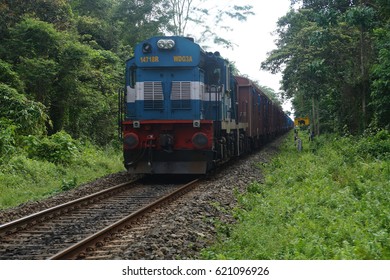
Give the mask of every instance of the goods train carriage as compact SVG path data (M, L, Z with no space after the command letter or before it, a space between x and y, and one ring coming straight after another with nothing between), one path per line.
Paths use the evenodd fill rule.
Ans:
M238 122L247 123L246 129L244 131L245 137L249 140L250 150L256 149L260 147L270 140L281 134L286 132L293 127L293 122L283 111L279 106L275 104L250 80L244 77L236 76L235 78L237 82L238 107L237 114Z
M238 100L238 121L248 123L247 129L245 131L245 135L249 141L251 150L259 148L265 143L277 135L277 134L282 132L279 117L279 111L281 111L252 81L244 77L236 76L238 90L237 88Z

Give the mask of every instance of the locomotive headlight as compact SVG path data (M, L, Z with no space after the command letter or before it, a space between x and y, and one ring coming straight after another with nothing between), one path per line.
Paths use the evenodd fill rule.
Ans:
M160 39L157 43L158 48L160 49L164 49L165 47L165 40Z
M167 49L165 50L173 49L175 45L175 44L174 40L170 39L160 39L159 41L158 39L157 45L159 49Z
M205 148L208 144L208 139L206 134L205 133L197 132L199 133L195 133L192 138L193 146L194 144L195 148L200 149Z
M170 39L166 41L166 46L169 50L170 49L174 48L175 44L174 40Z

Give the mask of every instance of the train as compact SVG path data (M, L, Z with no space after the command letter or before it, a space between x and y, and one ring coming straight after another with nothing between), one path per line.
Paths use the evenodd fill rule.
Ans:
M124 167L132 174L206 174L225 162L251 152L262 147L265 143L286 132L293 127L294 123L283 111L280 107L273 102L248 78L234 75L230 63L217 52L207 52L191 38L176 36L155 36L135 45L134 56L125 62L125 86L122 97L120 127L123 144Z

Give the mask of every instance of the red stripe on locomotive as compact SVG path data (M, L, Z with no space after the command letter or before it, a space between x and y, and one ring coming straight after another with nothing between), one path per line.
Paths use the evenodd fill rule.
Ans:
M134 128L134 125L133 121L127 121L123 122L124 148L126 150L139 149L151 146L152 145L155 150L163 150L169 148L175 150L190 150L194 149L211 150L213 143L213 121L200 121L200 127L194 127L192 120L145 120L139 122L139 128Z

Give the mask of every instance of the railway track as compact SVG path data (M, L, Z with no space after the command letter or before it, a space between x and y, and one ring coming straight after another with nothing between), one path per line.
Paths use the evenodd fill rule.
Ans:
M148 211L172 200L190 190L197 180L184 185L170 184L160 185L134 182L122 184L89 196L69 202L9 223L0 226L0 259L73 259L82 258L86 251L93 250L113 238L117 232L128 227Z

